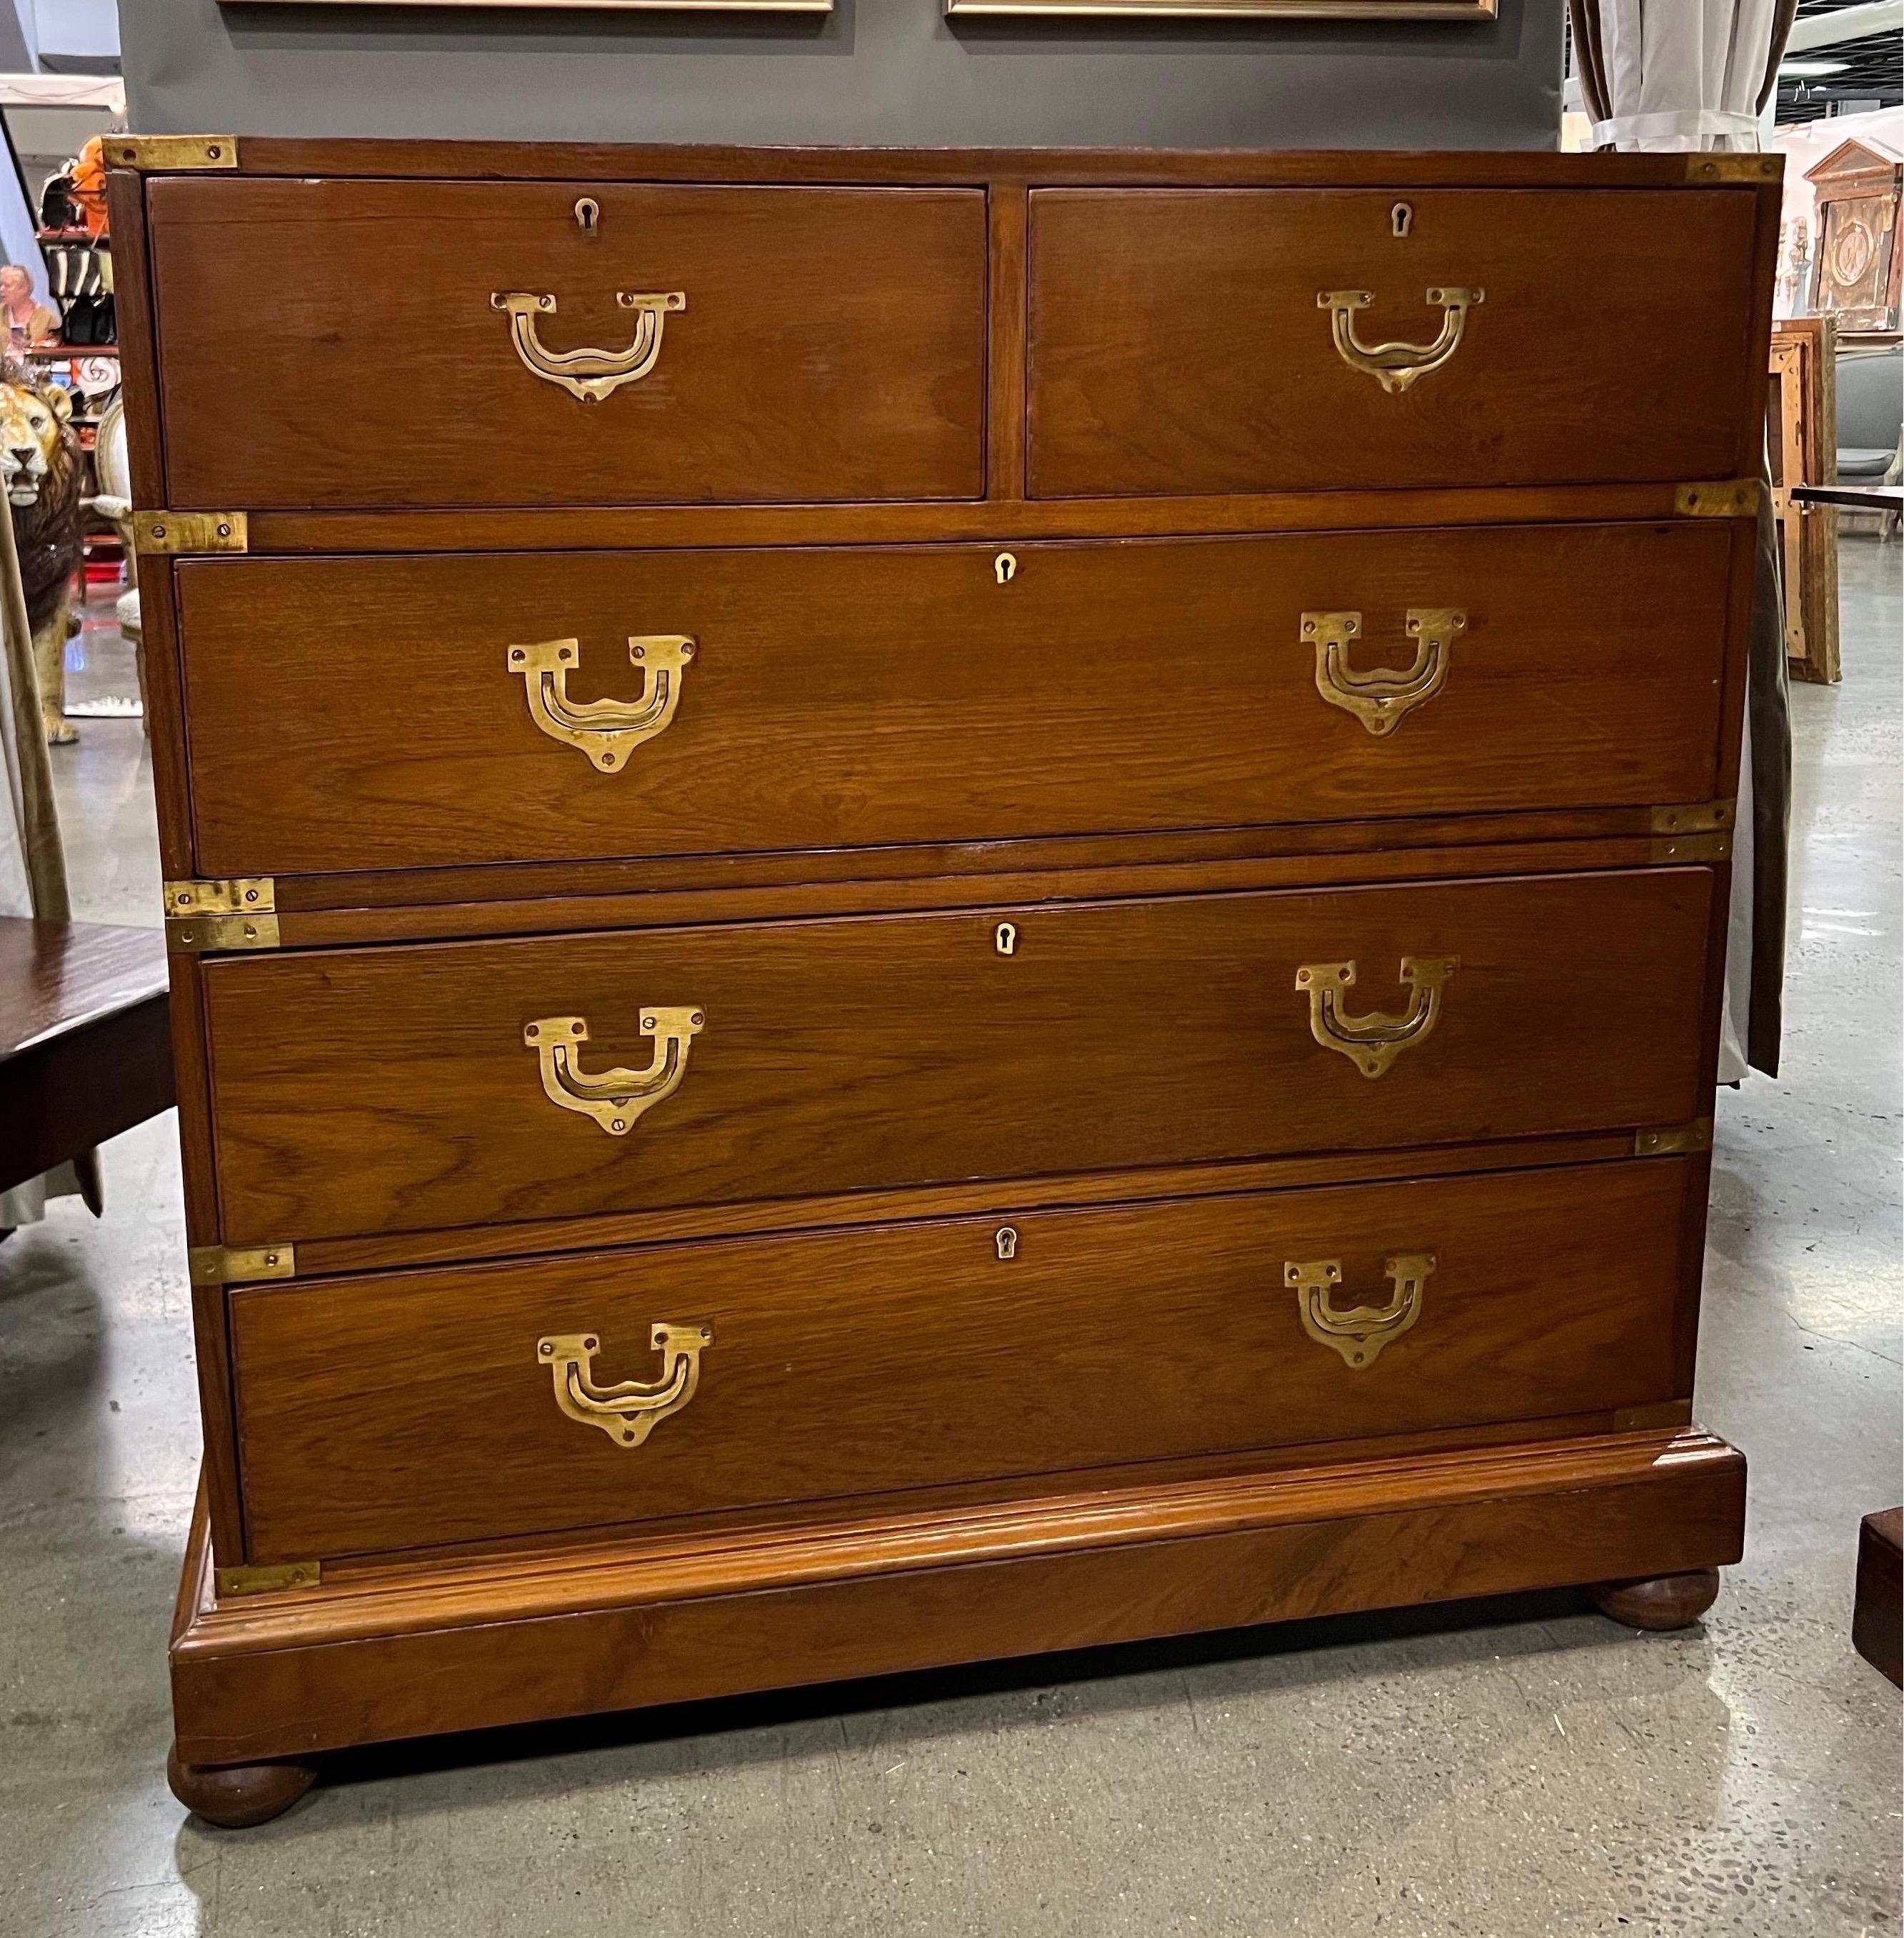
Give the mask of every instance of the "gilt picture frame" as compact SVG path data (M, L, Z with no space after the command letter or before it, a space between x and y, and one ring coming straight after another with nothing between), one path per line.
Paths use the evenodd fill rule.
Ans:
M834 0L400 0L403 6L424 8L436 11L589 11L732 12L753 14L828 14L833 11ZM322 0L322 4L342 8L388 8L392 0ZM221 5L294 5L308 7L312 0L218 0Z
M1474 22L1491 20L1497 16L1498 0L944 0L947 16L1225 18L1283 18L1295 20Z

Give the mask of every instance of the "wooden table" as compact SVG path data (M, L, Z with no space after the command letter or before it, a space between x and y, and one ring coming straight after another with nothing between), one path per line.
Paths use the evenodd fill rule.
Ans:
M1827 484L1793 485L1790 491L1791 499L1802 504L1814 504L1857 511L1904 513L1904 485L1861 485Z
M0 918L0 1191L9 1190L173 1105L174 1083L169 1034L168 969L164 935L157 929Z

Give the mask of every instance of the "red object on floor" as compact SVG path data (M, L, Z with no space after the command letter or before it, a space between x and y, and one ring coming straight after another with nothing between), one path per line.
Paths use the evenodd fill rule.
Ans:
M1866 1517L1860 1528L1853 1632L1854 1643L1859 1653L1895 1684L1904 1684L1904 1509L1895 1508Z

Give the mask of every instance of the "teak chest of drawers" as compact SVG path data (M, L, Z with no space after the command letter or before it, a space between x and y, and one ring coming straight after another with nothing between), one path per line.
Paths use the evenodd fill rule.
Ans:
M1775 159L882 153L291 142L123 137L111 187L146 612L206 1457L172 1650L178 1795L217 1821L257 1821L300 1794L321 1752L373 1741L1284 1618L1578 1583L1641 1627L1693 1620L1741 1546L1744 1463L1690 1422L1716 1043L1779 193Z

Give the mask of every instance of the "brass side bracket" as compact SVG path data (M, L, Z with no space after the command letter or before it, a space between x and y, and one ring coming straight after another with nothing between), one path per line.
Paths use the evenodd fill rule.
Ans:
M315 1587L321 1582L321 1564L317 1560L216 1569L215 1587L219 1597L233 1596Z
M294 1246L285 1244L251 1247L199 1247L190 1248L188 1253L190 1277L194 1284L223 1284L291 1277L296 1271Z
M1735 803L1729 800L1685 805L1658 806L1650 811L1650 828L1656 837L1649 849L1649 859L1654 863L1710 861L1728 859L1732 853L1732 832L1735 820Z
M1759 507L1760 484L1756 479L1741 479L1678 485L1674 491L1674 515L1683 517L1756 517Z
M1655 840L1649 845L1648 860L1653 864L1709 862L1729 859L1732 853L1732 838L1729 834L1709 834L1676 837Z
M1640 1130L1635 1135L1634 1153L1639 1156L1652 1156L1703 1152L1711 1149L1714 1120L1706 1117L1680 1125Z
M243 512L184 512L162 510L134 512L132 521L135 551L141 554L181 554L246 552L248 546L248 517Z
M103 145L108 165L151 172L236 169L239 164L237 138L227 134L187 135L123 135L109 137Z
M1659 806L1650 810L1650 829L1654 834L1694 834L1730 829L1735 823L1735 805L1732 799L1686 805Z
M169 950L184 953L275 948L280 943L273 877L171 881L165 884L166 930Z
M1692 184L1777 182L1783 178L1784 159L1781 153L1753 153L1726 154L1699 153L1687 157L1685 180Z

